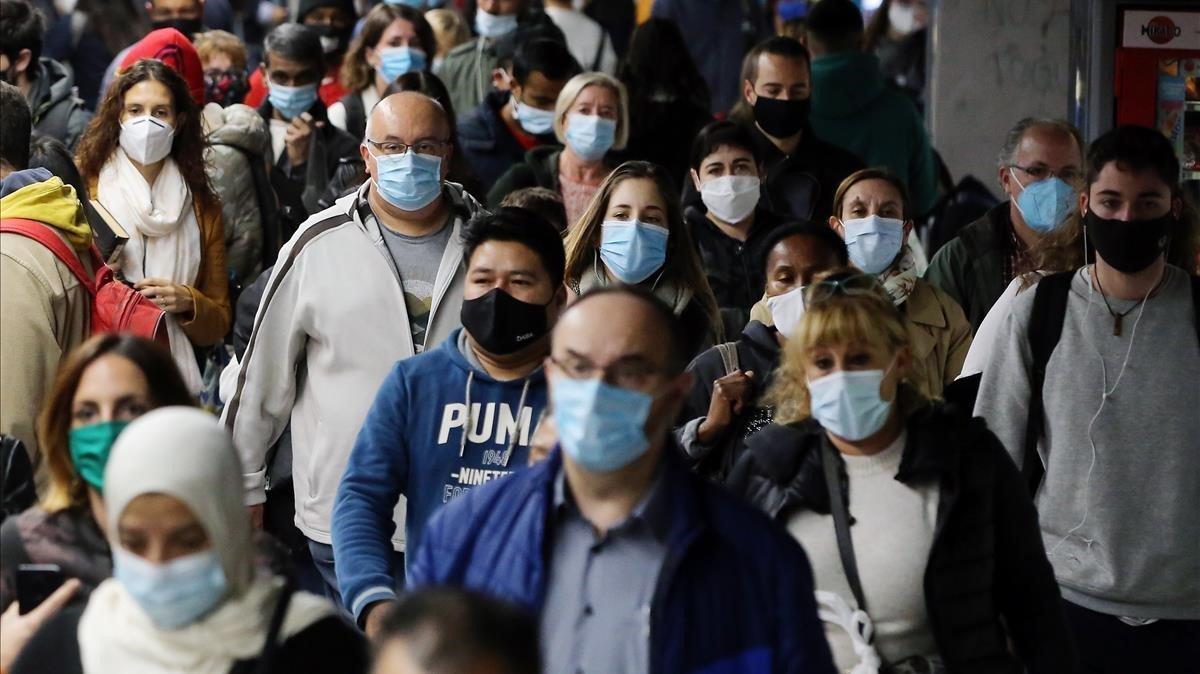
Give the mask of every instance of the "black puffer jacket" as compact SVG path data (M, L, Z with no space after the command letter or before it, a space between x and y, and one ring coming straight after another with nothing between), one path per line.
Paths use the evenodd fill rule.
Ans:
M924 576L926 606L936 644L949 672L977 674L1062 674L1076 671L1074 651L1063 612L1059 590L1041 540L1035 509L1020 475L999 442L980 419L953 413L937 405L915 405L917 410L907 415L907 442L896 479L906 485L936 480L940 487L935 533ZM812 419L792 425L773 425L753 436L727 484L781 523L803 509L825 514L831 512L822 470L822 443L827 441L824 430ZM840 471L844 490L847 482L844 465ZM847 498L851 515L855 504ZM1011 639L1016 655L1008 648Z

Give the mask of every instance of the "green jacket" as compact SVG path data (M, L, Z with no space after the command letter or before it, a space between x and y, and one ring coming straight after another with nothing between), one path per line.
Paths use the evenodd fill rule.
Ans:
M1011 250L1009 230L1011 226L1009 200L994 207L984 216L961 229L955 238L941 248L933 258L925 274L925 279L949 295L962 306L973 330L977 331L985 316L1004 291L1010 281L1005 275L1005 260Z
M936 164L922 118L909 98L902 92L886 84L875 55L857 52L845 52L814 58L812 62L812 96L811 125L819 138L854 153L870 167L884 167L906 183L916 217L931 211L938 196Z
M559 175L559 160L563 147L547 145L535 147L527 152L523 162L514 165L497 180L487 194L488 209L497 209L505 196L514 191L528 187L544 187L558 192L560 188Z
M492 73L499 63L495 50L493 41L483 38L476 38L454 48L448 53L435 74L442 80L448 91L455 114L465 114L475 109L492 88Z

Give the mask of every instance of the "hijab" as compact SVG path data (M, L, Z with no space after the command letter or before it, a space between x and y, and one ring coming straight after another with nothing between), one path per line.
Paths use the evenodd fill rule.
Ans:
M137 419L122 433L114 445L105 473L106 532L113 549L119 547L118 524L127 506L138 496L154 493L172 496L187 506L206 531L229 583L226 597L213 611L194 623L177 630L159 629L116 579L106 580L92 595L80 621L79 640L85 673L118 672L132 674L168 672L227 673L235 661L256 658L263 650L270 621L284 585L282 579L255 571L251 526L242 498L241 464L227 432L214 417L196 408L168 407L155 410ZM334 612L325 599L297 592L292 596L279 638L283 640Z

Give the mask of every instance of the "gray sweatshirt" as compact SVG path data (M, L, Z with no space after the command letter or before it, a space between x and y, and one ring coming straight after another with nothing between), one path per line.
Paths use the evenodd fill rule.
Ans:
M1143 618L1200 620L1200 356L1189 279L1183 270L1168 266L1161 291L1125 318L1121 337L1112 335L1114 321L1097 290L1091 293L1088 271L1080 270L1073 280L1062 335L1048 363L1044 387L1045 425L1038 451L1047 470L1036 500L1045 547L1066 600L1105 614ZM992 359L983 373L975 414L984 417L1016 461L1021 464L1030 393L1031 354L1027 334L1035 292L1026 291L1016 297L994 344ZM1138 301L1108 300L1114 311L1125 312Z

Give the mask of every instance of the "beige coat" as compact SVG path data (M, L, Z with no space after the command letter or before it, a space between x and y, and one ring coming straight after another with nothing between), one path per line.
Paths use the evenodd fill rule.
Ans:
M946 293L923 279L918 278L903 308L906 315L913 356L913 364L908 380L924 394L930 397L940 398L945 386L953 382L961 370L972 340L971 327L961 307Z
M0 233L0 433L16 437L24 443L35 460L39 455L35 434L36 418L54 380L60 360L88 337L91 307L90 295L66 265L58 261L54 253L37 242L20 234ZM84 269L91 266L84 255Z

